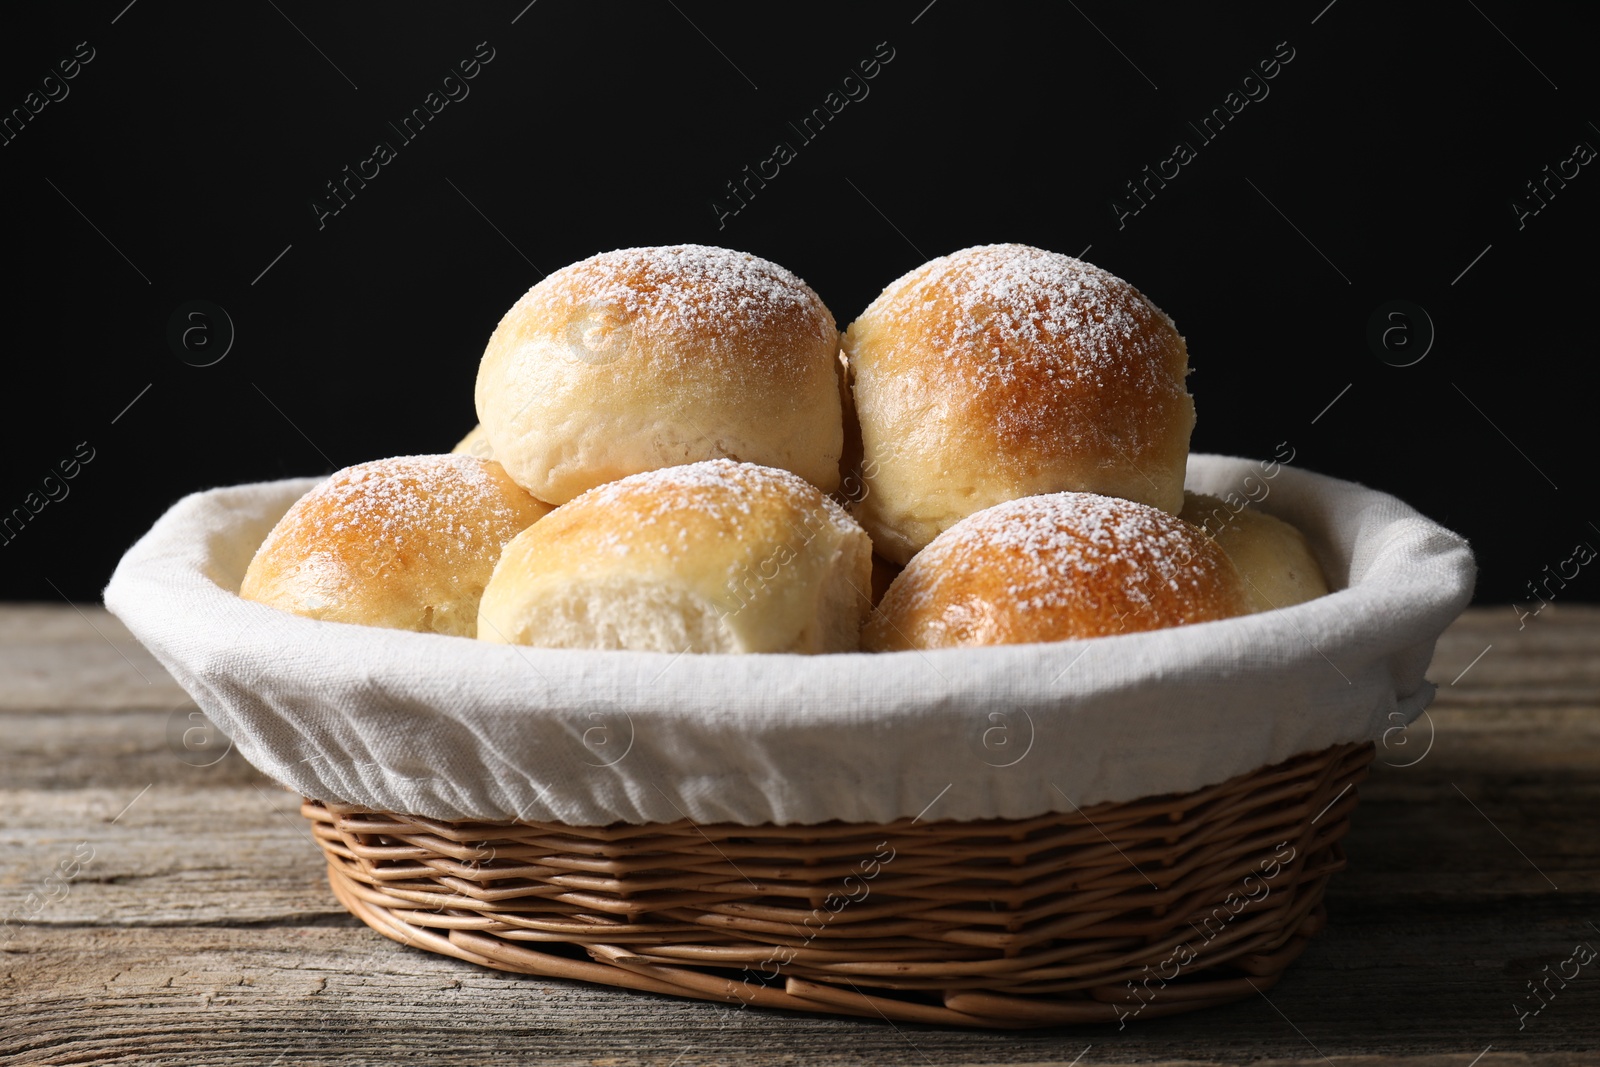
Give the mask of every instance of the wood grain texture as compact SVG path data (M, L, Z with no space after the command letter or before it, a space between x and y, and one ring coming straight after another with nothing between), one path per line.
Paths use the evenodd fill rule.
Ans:
M59 605L0 605L0 714L11 711L194 707L189 697L130 633L101 607Z
M1518 1029L1518 1011L1538 1006L1527 988L1584 942L1600 947L1600 610L1553 605L1520 629L1510 608L1473 610L1441 639L1430 676L1441 688L1428 716L1381 747L1346 844L1351 866L1329 886L1330 927L1266 997L1190 1016L1027 1033L966 1031L751 1010L505 974L393 944L350 918L333 899L293 797L217 746L184 747L192 704L117 624L97 608L0 608L0 1014L0 1063L389 1063L423 1054L434 1063L707 1064L863 1063L1000 1064L1226 1063L1446 1066L1477 1066L1594 1064L1600 1044L1600 959L1586 966ZM93 853L65 882L61 863Z

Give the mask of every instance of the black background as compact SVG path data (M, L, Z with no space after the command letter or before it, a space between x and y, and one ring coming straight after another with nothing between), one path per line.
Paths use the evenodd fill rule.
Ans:
M1481 563L1478 602L1510 604L1583 541L1600 546L1592 481L1595 229L1600 167L1585 167L1520 226L1511 201L1583 140L1600 147L1591 38L1584 8L1489 1L1402 7L1350 0L1245 6L1001 5L945 0L762 14L690 0L605 6L555 0L449 10L387 4L316 6L293 0L231 6L117 0L10 15L0 51L0 110L15 108L83 40L95 56L0 152L9 339L0 514L20 505L85 441L95 458L0 551L0 597L95 600L120 553L180 495L216 485L313 474L384 455L445 451L474 423L472 388L480 351L503 311L545 272L610 247L696 241L750 250L794 269L820 292L843 326L891 280L928 258L974 244L1013 240L1085 257L1132 281L1174 318L1188 339L1199 419L1194 449L1266 458L1287 441L1299 465L1388 490L1472 539ZM1366 342L1372 312L1396 298L1425 307L1438 336L1421 363L1390 366ZM236 335L214 366L190 366L166 339L174 310L194 299L224 307ZM495 57L409 145L390 129L482 42ZM1209 145L1188 131L1282 42L1295 56ZM809 145L790 130L883 42L894 56ZM1183 137L1199 155L1121 227L1110 202ZM398 156L320 228L311 202L382 139ZM712 202L783 139L799 152L738 214L719 220ZM1586 569L1559 596L1594 600L1600 581Z

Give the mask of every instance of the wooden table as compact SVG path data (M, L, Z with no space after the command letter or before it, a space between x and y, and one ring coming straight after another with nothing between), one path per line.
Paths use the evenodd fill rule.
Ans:
M1321 1063L1479 1066L1600 1064L1600 962L1570 963L1577 945L1600 946L1600 608L1552 606L1520 630L1511 607L1473 610L1441 639L1430 676L1441 688L1429 716L1381 748L1347 844L1350 867L1329 888L1330 925L1270 995L1207 1012L1130 1024L1027 1032L972 1032L747 1010L499 973L398 945L365 928L338 907L293 798L211 737L186 696L114 620L96 607L0 607L0 924L0 1029L0 1063L168 1062L190 1064L417 1063L726 1064Z

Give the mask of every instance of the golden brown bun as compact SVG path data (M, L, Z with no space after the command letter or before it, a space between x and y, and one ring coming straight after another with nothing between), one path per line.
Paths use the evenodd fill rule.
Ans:
M398 457L355 465L335 473L296 502L267 536L249 565L240 590L241 597L310 618L407 630L475 636L479 599L505 543L551 510L514 483L497 463L456 455Z
M1128 283L1088 263L1028 246L1011 244L969 248L929 262L889 285L846 331L843 344L853 376L855 405L863 442L862 495L853 511L867 528L880 555L902 563L963 517L1009 499L1059 491L1098 492L1179 512L1194 409L1185 387L1187 348L1170 319Z
M451 454L469 455L484 460L490 460L494 459L492 446L479 423L451 449Z
M808 482L784 470L715 460L639 474L596 488L567 503L507 545L481 602L478 637L493 642L565 648L602 648L673 652L834 652L855 650L869 604L870 545L866 534L841 507Z
M538 283L502 318L483 355L476 386L476 408L495 455L515 480L544 501L560 504L595 486L637 473L721 456L791 470L828 492L838 487L842 426L836 369L838 334L832 315L804 281L776 264L745 253L696 245L605 252L557 271Z
M862 645L869 652L1055 641L1158 629L1249 613L1249 603L1241 578L1222 550L1196 528L1159 509L1121 499L1086 493L1057 493L1003 503L962 520L918 554L892 584L863 631Z
M1288 522L1245 506L1236 510L1217 497L1187 492L1181 518L1203 529L1229 557L1245 581L1254 610L1263 611L1298 604L1327 594L1329 589L1318 562L1303 534Z

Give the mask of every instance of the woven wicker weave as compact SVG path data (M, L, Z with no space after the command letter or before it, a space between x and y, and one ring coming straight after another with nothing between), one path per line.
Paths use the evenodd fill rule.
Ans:
M1328 877L1343 866L1342 839L1374 746L1338 745L1180 796L1150 798L1019 820L758 827L677 823L589 828L546 823L450 823L307 801L302 808L327 856L332 890L353 915L397 941L509 971L574 979L730 1003L947 1024L1021 1027L1147 1018L1225 1003L1269 988L1325 922L1321 902Z

